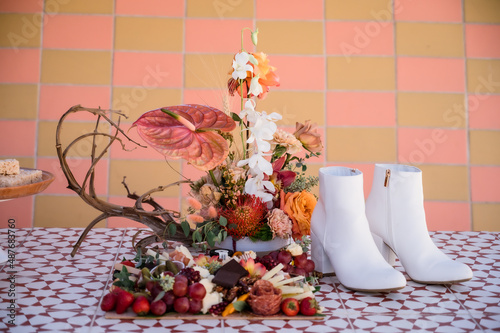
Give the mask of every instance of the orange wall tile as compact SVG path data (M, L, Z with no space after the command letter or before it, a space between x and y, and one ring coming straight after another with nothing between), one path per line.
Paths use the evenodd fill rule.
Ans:
M251 45L249 30L244 32L244 49L267 53L280 78L280 87L272 87L266 99L257 101L257 110L282 113L280 128L293 132L296 122L311 119L323 135L324 155L310 162L308 173L315 174L321 166L338 164L356 167L365 172L365 195L370 190L374 162L415 163L423 170L428 225L431 230L498 230L500 198L500 139L500 13L498 0L349 0L287 0L240 0L236 1L176 0L80 0L62 1L25 0L21 1L0 1L0 92L0 145L0 157L17 157L25 165L54 171L58 178L46 192L28 200L18 222L24 226L67 226L70 213L73 225L86 225L97 213L68 190L58 168L54 134L58 119L73 105L120 110L130 118L121 120L122 128L131 139L143 143L131 125L142 113L156 108L184 103L208 104L226 111L240 112L240 98L228 96L227 85L232 58L241 48L241 27L259 28L258 46ZM113 144L98 167L98 194L116 203L127 201L121 181L126 174L132 188L139 191L180 179L178 172L195 180L201 173L182 161L171 161L172 170L154 149L135 148L133 143L127 141L128 152ZM65 142L92 129L96 118L87 112L70 115L63 132ZM184 185L161 194L158 198L166 205L180 209L189 187ZM78 178L83 176L85 165L80 158L88 154L90 145L88 141L70 153ZM99 225L114 227L139 225L123 219L111 219ZM0 204L0 217L17 209L14 205L4 209ZM69 206L49 218L60 204Z

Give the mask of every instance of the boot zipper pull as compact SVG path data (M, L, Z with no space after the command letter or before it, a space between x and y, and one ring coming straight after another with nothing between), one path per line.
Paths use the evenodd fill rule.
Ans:
M390 180L391 173L390 169L387 169L386 171L384 183L384 187L388 187L389 183L389 178Z

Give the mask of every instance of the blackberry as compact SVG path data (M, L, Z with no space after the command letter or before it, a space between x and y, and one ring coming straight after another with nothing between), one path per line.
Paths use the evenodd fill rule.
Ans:
M210 313L217 316L221 315L225 309L229 302L223 301L210 307L209 312Z
M187 267L180 270L179 274L186 276L186 277L188 280L188 285L201 281L200 272L195 270L191 267Z
M265 255L262 257L257 257L255 261L258 262L259 262L265 266L267 270L270 270L277 266L279 262L278 261L273 259L270 255Z

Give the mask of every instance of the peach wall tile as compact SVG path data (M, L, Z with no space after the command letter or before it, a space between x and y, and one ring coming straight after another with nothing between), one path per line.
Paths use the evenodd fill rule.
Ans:
M35 84L0 84L0 118L11 119L35 120L38 113L38 86Z
M194 54L186 54L184 57L184 88L204 88L227 89L227 82L230 77L228 73L231 68L232 61L234 57L234 54L203 54L198 53ZM271 65L275 66L274 57L269 60Z
M467 163L467 134L465 130L453 130L438 128L429 129L423 128L398 128L398 157L400 161L407 161L411 164L432 163L444 163L463 164Z
M260 32L258 46L258 51L264 51L265 53L284 54L323 54L324 50L324 23L321 21L257 21L257 27Z
M481 94L493 93L500 94L500 86L498 78L500 77L500 59L479 59L469 58L467 61L467 89L470 93Z
M470 149L469 147L470 153L469 159L471 164L480 165L500 165L500 131L484 130L469 130Z
M469 105L469 127L476 129L500 129L500 96L496 95L469 95L468 99Z
M398 89L408 91L426 91L461 92L465 91L465 76L463 70L465 62L461 59L424 58L398 57L397 62L397 68Z
M21 1L0 1L0 12L26 13L41 13L43 10L43 2L36 0L25 0Z
M462 22L462 7L461 0L443 0L439 1L427 0L411 1L413 0L395 0L394 4L394 8L395 19L399 21L419 21L442 22Z
M395 98L394 93L364 92L327 92L327 126L395 126Z
M46 1L44 10L49 13L72 13L95 14L112 14L114 9L114 0L78 0L64 1L58 0L60 1Z
M500 25L490 25L468 24L467 23L465 32L466 44L466 53L467 57L493 57L500 58L500 43L498 43L500 36Z
M340 0L325 0L325 19L344 20L367 20L386 21L392 19L392 3L385 0L352 0L348 1Z
M500 15L497 14L500 13L500 2L495 0L464 0L464 6L465 22L493 23L500 23Z
M75 192L67 188L68 182L62 171L58 158L37 158L37 169L45 170L54 174L55 178L54 182L43 192L46 194L74 194ZM95 169L95 187L97 195L105 195L107 192L108 166L108 160L100 160ZM73 158L71 159L67 159L68 165L78 183L82 185L90 166L90 159L77 159Z
M110 83L112 62L111 51L64 50L44 49L42 55L41 78L41 83L82 84L99 84L104 85Z
M73 85L40 85L40 92L39 119L44 120L57 120L71 107L79 104L83 107L109 109L110 91L110 87L79 86ZM70 115L68 119L77 120L95 120L95 116L86 112L80 112Z
M182 86L182 74L183 58L181 54L146 53L124 52L115 52L114 56L113 75L113 85L122 85L148 87L178 87Z
M270 56L270 65L275 66L280 79L280 88L273 87L270 89L297 90L323 90L325 87L325 81L324 77L325 73L325 65L324 60L320 57L283 56Z
M427 225L429 231L467 231L471 229L470 212L470 205L466 202L449 202L427 201L424 203Z
M190 0L186 0L186 5L187 9L185 14L189 17L215 17L219 19L236 18L250 18L254 17L254 0L223 1Z
M3 31L0 35L0 47L24 48L25 47L39 47L41 38L41 25L42 18L41 14L34 14L0 13L0 31Z
M499 221L500 215L500 204L496 204L488 203L485 204L481 203L474 203L472 206L473 217L473 221L474 221L472 230L477 231L500 231L500 225Z
M182 17L184 14L184 0L169 0L167 3L163 0L144 0L140 2L133 0L117 0L116 2L115 13L119 15L138 15L155 16L178 17Z
M17 50L11 49L0 49L0 82L13 83L38 83L40 74L40 51L37 49L21 49Z
M186 52L201 52L224 53L236 53L240 51L241 47L241 29L247 27L253 27L253 22L249 20L231 20L187 19L185 23L185 30L186 34L185 41L185 48ZM244 46L247 51L253 51L253 45L251 41L249 32L245 30L244 37ZM219 37L224 35L224 39Z
M304 20L319 20L323 19L324 8L323 1L319 0L310 0L306 2L299 0L256 0L256 19L281 19Z
M427 200L460 201L469 201L469 196L468 167L464 165L453 165L431 164L423 164L418 166L422 171L424 198ZM400 163L409 164L407 161L400 161Z
M394 43L393 39L394 35L393 23L387 22L379 22L371 21L367 22L349 21L336 21L332 22L326 22L326 44L327 54L342 55L349 57L353 55L392 55L394 52Z
M5 156L35 156L35 141L36 127L37 125L35 121L0 121L0 142L4 143L9 142L9 144L0 144L0 155Z
M500 202L500 167L491 167L471 166L471 187L472 201L477 202Z
M10 219L14 219L15 221L16 228L31 228L33 219L33 208L34 196L29 196L7 201L0 201L0 228L7 228L7 221Z
M44 27L43 47L48 48L92 49L104 49L108 50L112 48L113 42L113 16L68 15L53 15Z

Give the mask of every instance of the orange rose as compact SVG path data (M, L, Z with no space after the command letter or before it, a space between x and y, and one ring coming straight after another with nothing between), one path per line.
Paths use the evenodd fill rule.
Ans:
M310 225L311 217L317 201L313 194L304 190L305 191L300 192L286 193L284 201L284 208L282 207L283 211L292 219L292 235L294 239L298 239L305 235L310 235Z

